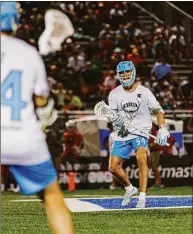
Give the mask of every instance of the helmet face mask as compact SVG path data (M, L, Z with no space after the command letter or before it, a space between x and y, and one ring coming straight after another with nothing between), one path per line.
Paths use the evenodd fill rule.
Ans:
M135 80L136 76L136 72L134 64L130 61L122 61L124 62L120 62L117 67L117 74L119 78L119 80L121 84L124 88L130 87L133 83Z
M126 82L130 80L131 79L132 79L134 71L132 70L127 70L129 71L121 72L119 74L119 78L124 82Z

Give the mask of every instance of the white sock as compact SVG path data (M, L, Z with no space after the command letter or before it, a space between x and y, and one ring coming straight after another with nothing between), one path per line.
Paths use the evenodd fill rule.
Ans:
M133 190L133 185L131 183L130 185L125 187L125 189L128 193L129 192Z
M139 199L145 199L146 195L146 193L144 192L140 192Z

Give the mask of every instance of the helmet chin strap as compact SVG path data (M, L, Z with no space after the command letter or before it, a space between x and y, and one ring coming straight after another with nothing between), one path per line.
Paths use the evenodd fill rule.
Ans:
M132 81L128 83L130 84L125 83L125 85L123 80L122 79L121 83L124 88L128 88L132 86L135 80L136 79L132 77L130 81Z
M129 86L124 86L122 87L126 90L130 90L133 86L134 83L133 83Z

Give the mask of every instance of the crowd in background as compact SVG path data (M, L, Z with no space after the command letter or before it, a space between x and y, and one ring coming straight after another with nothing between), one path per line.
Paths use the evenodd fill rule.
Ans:
M138 16L138 9L129 2L58 2L41 2L41 4L29 2L22 2L20 11L21 15L20 24L17 32L17 36L27 41L38 48L38 39L44 29L44 15L46 10L50 8L59 9L69 16L75 29L75 33L63 43L62 50L44 57L45 62L50 83L57 105L57 109L61 111L70 110L82 110L92 108L96 102L102 98L106 99L110 91L119 84L116 73L116 65L123 60L132 60L137 69L137 80L152 90L162 105L163 109L191 109L191 91L188 81L183 82L173 78L171 63L181 63L181 59L193 57L193 44L191 39L188 40L185 35L185 29L180 21L171 28L154 22L149 28L139 23ZM144 64L147 58L154 58L155 64L153 70Z

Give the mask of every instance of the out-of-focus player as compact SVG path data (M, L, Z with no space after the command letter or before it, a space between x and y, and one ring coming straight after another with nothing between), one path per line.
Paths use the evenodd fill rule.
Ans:
M130 61L121 61L117 67L117 72L121 85L110 92L109 97L109 107L115 111L120 117L114 123L117 134L114 139L114 142L111 151L109 162L109 169L116 178L125 188L126 192L123 199L122 206L128 205L132 196L136 195L138 193L138 189L132 185L122 167L122 163L125 159L129 159L133 149L136 153L137 161L139 169L139 179L140 191L139 200L137 206L139 208L145 208L145 201L148 176L147 158L148 138L147 136L134 128L130 127L126 132L123 123L123 122L127 122L147 132L151 131L152 125L151 113L152 114L156 115L159 128L156 143L163 146L167 144L167 140L169 136L169 132L165 126L164 113L160 105L150 90L141 85L135 81L136 77L136 70L134 64Z
M162 151L164 147L162 147L156 144L155 143L153 138L150 138L149 141L150 155L149 153L148 160L149 168L153 168L152 169L155 179L155 183L153 187L162 188L165 186L162 183L161 178L160 163L161 151ZM152 133L153 135L157 135L157 127L154 123L152 126Z
M57 234L61 233L72 234L73 230L71 215L66 205L63 200L63 195L59 187L57 180L57 175L51 161L49 152L45 140L45 136L41 129L40 119L43 123L47 121L50 123L56 119L55 113L53 110L53 101L49 96L49 89L44 64L38 52L34 48L23 41L13 37L13 32L14 24L18 22L17 6L15 2L1 2L1 163L4 165L9 165L10 170L15 178L20 187L24 195L29 195L38 193L43 201L46 211L52 232ZM36 105L37 111L34 110Z

